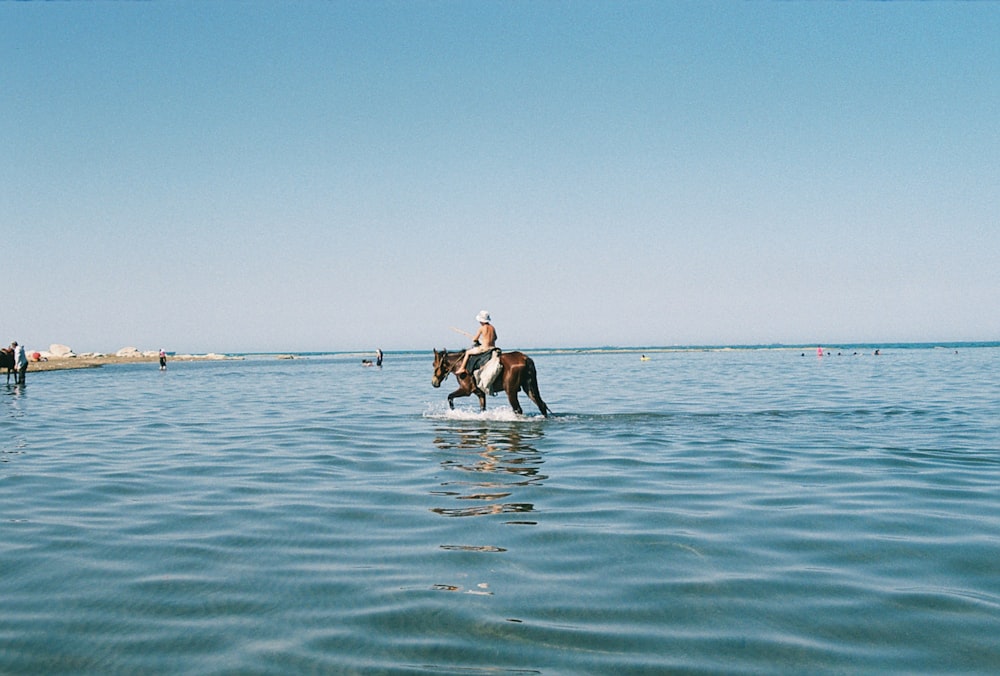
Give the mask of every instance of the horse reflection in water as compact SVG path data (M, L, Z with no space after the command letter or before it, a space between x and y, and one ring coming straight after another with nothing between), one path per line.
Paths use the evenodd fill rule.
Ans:
M440 515L454 517L506 514L525 514L534 511L534 503L515 500L526 492L541 485L548 477L540 473L542 455L531 443L543 437L540 426L534 430L524 430L519 425L500 429L485 427L477 429L440 429L434 443L442 451L455 452L455 456L441 460L441 466L450 473L450 478L440 484L442 489L431 494L472 502L458 507L438 507L430 510ZM507 523L533 525L535 521L507 521Z

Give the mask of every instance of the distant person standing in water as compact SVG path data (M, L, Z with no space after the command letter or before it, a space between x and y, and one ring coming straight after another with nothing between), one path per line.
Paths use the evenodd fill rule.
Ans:
M11 347L13 351L13 355L15 371L15 384L25 384L26 373L28 362L24 347L19 345L17 341L13 341Z
M159 369L162 371L166 370L166 354L162 347L159 351Z
M497 334L495 328L492 326L490 314L485 310L481 310L475 319L480 323L480 327L478 331L473 337L473 346L466 351L459 369L456 371L456 375L461 377L467 375L467 363L470 356L483 353L493 349L496 347Z
M376 352L376 366L380 368L381 368L383 359L383 354L381 349L377 349Z

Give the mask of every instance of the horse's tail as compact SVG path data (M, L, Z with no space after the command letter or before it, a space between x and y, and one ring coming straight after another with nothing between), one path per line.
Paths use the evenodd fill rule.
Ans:
M543 416L548 416L550 411L548 407L542 399L539 391L537 375L536 369L533 360L529 357L525 356L525 377L522 387L524 391L529 397L539 408Z

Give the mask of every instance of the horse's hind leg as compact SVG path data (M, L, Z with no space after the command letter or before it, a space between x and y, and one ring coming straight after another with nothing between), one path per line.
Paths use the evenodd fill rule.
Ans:
M526 387L525 391L529 398L539 409L543 416L547 417L549 412L547 406L543 400L542 400L539 392L537 386L532 387Z
M504 389L507 394L509 403L511 407L516 414L522 414L522 410L518 398L518 393L522 379L522 371L520 367L513 367L509 369L504 368L503 379L503 385Z
M543 416L547 417L549 413L549 409L541 397L537 380L537 374L533 363L529 363L527 369L528 373L523 388L529 398L538 408Z
M515 386L507 389L508 399L512 409L517 414L522 414L523 412L518 399L518 388Z

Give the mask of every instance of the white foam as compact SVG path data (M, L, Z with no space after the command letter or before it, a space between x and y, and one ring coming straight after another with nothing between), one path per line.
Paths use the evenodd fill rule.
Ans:
M512 422L527 420L528 416L516 414L509 406L490 407L482 413L477 407L458 407L453 410L447 407L447 403L430 404L422 416L426 418L462 421L489 421Z

